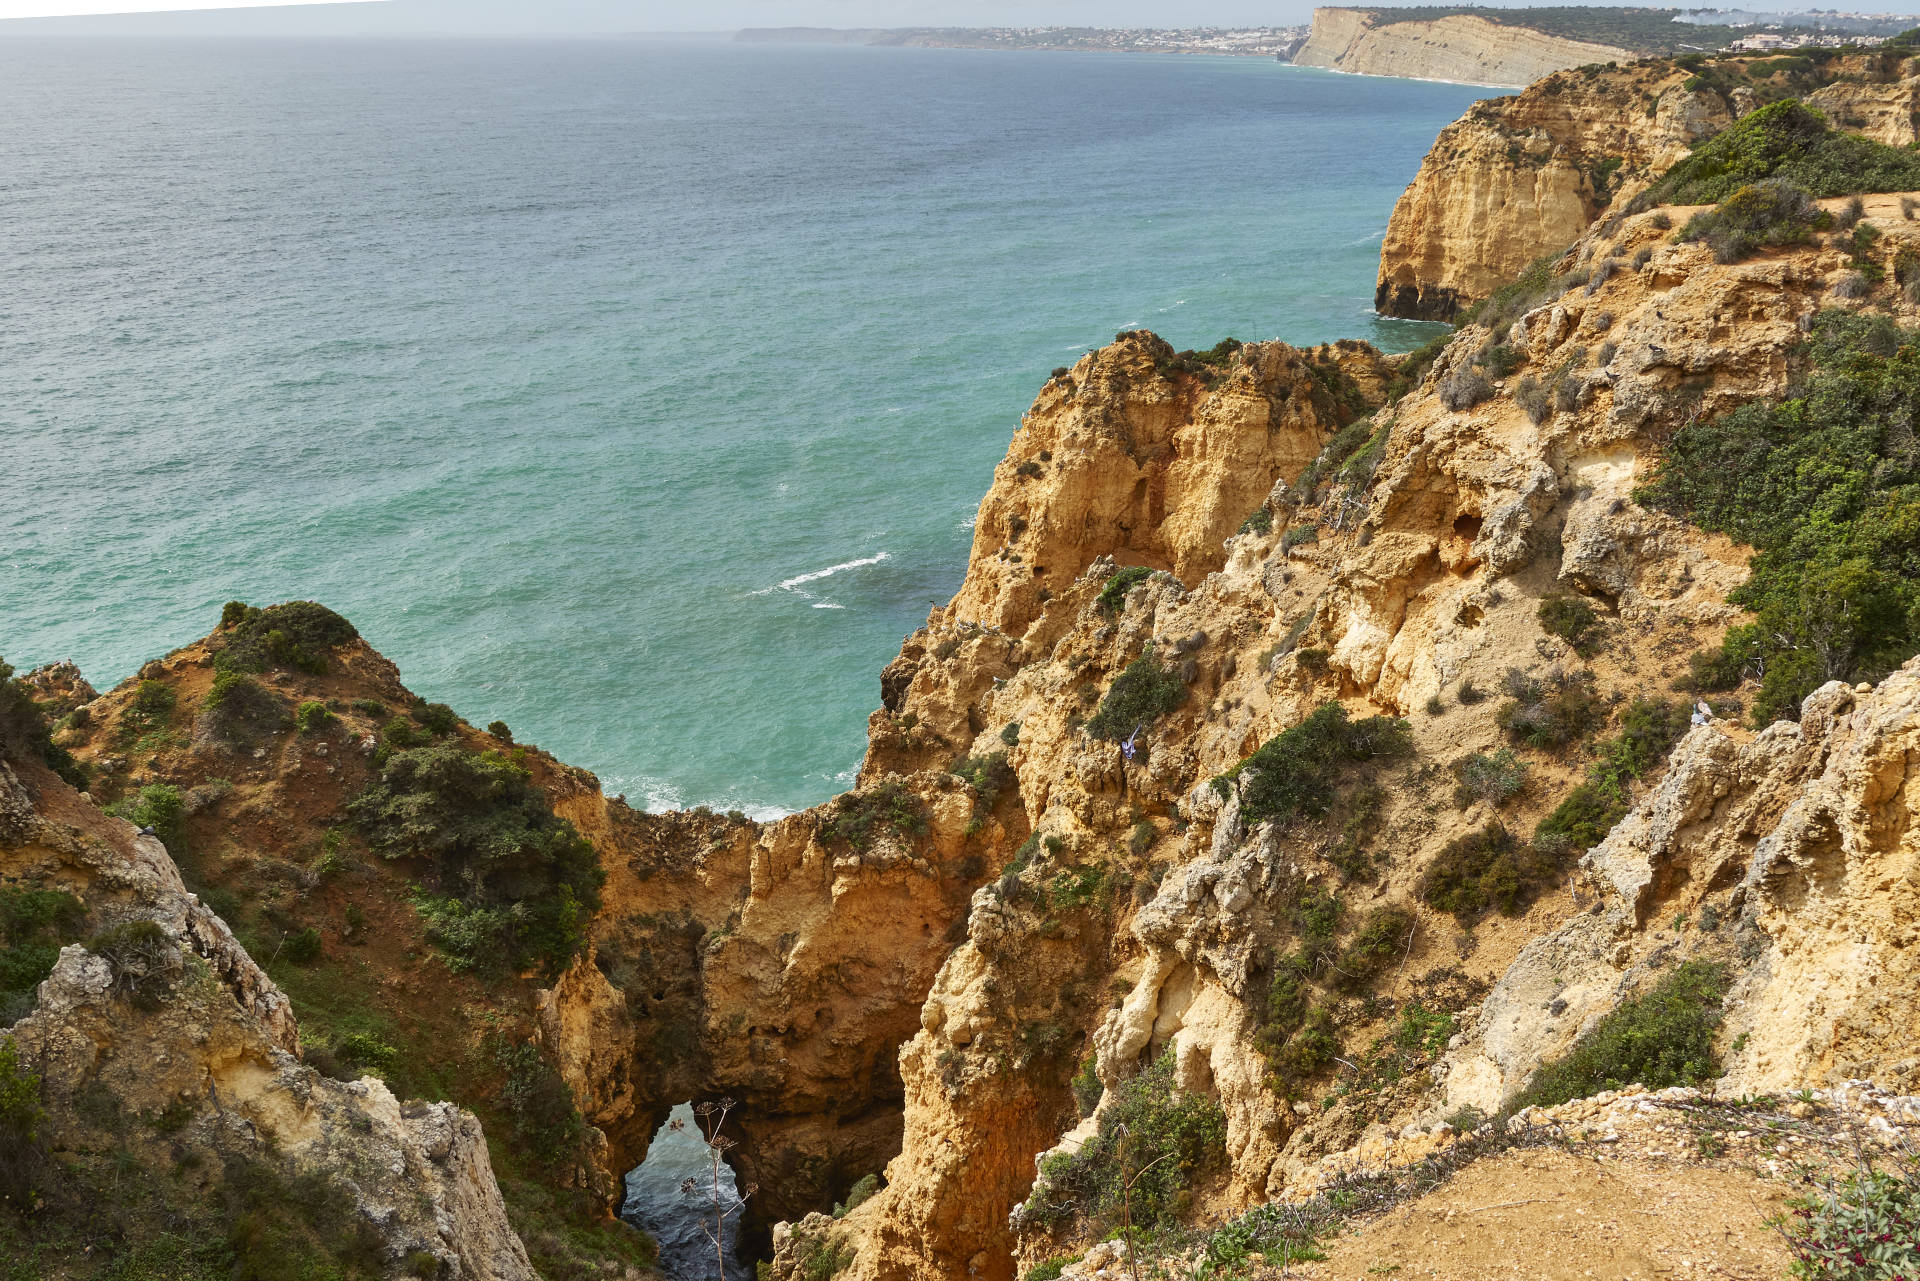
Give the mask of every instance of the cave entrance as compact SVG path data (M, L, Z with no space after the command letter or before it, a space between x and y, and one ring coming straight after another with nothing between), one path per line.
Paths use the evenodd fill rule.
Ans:
M689 1103L678 1104L653 1137L645 1161L626 1174L621 1218L649 1233L660 1244L659 1268L670 1281L754 1281L753 1263L741 1257L738 1249L739 1199L734 1172L723 1160L718 1167L718 1195L727 1212L723 1235L727 1266L723 1278L711 1233L715 1219L713 1169L699 1123Z

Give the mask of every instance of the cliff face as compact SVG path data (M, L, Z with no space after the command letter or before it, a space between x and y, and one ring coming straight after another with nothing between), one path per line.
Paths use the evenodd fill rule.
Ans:
M1020 1209L1042 1150L1073 1152L1088 1136L1067 1081L1083 1060L1107 1100L1146 1063L1170 1053L1178 1085L1220 1105L1228 1164L1193 1190L1195 1214L1218 1215L1315 1186L1331 1157L1469 1105L1490 1108L1679 953L1664 926L1676 912L1753 913L1753 929L1692 936L1743 975L1726 1033L1732 1078L1784 1089L1872 1073L1905 1087L1912 1055L1899 1035L1868 1049L1893 1007L1853 977L1899 934L1911 893L1898 766L1911 717L1900 675L1875 694L1887 704L1842 725L1819 694L1801 722L1753 738L1724 722L1693 732L1642 804L1567 880L1468 932L1421 899L1423 880L1448 848L1492 823L1527 831L1580 780L1579 759L1526 753L1529 782L1516 800L1441 802L1434 777L1511 742L1486 691L1588 671L1606 698L1665 697L1687 654L1740 615L1725 599L1747 574L1741 550L1632 499L1679 422L1785 392L1793 349L1848 263L1838 251L1808 247L1729 267L1669 236L1672 211L1650 210L1582 237L1556 269L1586 268L1591 282L1542 299L1513 325L1522 368L1465 409L1450 392L1492 335L1465 329L1415 389L1353 436L1346 484L1276 485L1271 529L1236 532L1199 580L1154 574L1105 607L1097 600L1119 562L1100 559L988 632L969 617L1014 597L997 536L979 540L968 583L889 668L868 769L899 750L893 726L939 727L948 760L1005 750L1035 842L973 897L965 941L944 963L903 1054L905 1136L881 1194L845 1219L784 1227L784 1247L837 1239L855 1250L850 1277L1003 1276L1076 1244L1058 1219ZM1300 944L1299 902L1324 890L1343 898L1348 921L1383 908L1405 913L1391 968L1365 997L1333 1000L1341 1054L1364 1067L1392 1040L1394 1009L1444 1009L1459 1045L1417 1075L1365 1087L1331 1063L1329 1084L1279 1090L1265 1005L1275 957ZM1412 763L1370 772L1364 821L1346 798L1328 824L1249 821L1245 789L1208 781L1325 704L1407 718ZM1024 496L1027 528L1058 526L1040 495L1082 512L1080 495L1126 482L1135 463L1083 435L1085 460L1050 435L1048 468L1076 479L1044 490L1017 468L1038 446L1018 438L986 507ZM1149 647L1176 671L1186 697L1121 743L1084 730L1105 688ZM1607 618L1606 644L1577 654L1538 622L1543 598L1580 594ZM1868 204L1890 255L1914 239L1889 197ZM1551 388L1543 415L1514 399L1523 377ZM1060 393L1049 387L1021 435L1059 414ZM1841 925L1848 911L1871 913L1870 939ZM1125 343L1093 361L1130 360Z
M1375 308L1388 315L1445 320L1515 277L1536 257L1561 251L1583 233L1622 192L1632 193L1734 117L1720 95L1687 89L1688 74L1657 65L1606 71L1590 76L1570 72L1551 76L1516 97L1481 102L1441 132L1409 187L1396 204L1383 240Z
M1632 60L1635 53L1606 45L1572 40L1471 15L1453 15L1432 20L1383 22L1363 9L1316 8L1309 37L1291 60L1297 65L1328 68L1360 74L1519 87L1555 71L1584 64Z
M1768 70L1769 62L1725 57L1687 68L1659 58L1617 67L1591 67L1547 75L1515 96L1482 101L1441 132L1391 216L1382 246L1375 307L1386 315L1446 321L1489 294L1543 254L1558 254L1601 218L1621 208L1691 148L1755 107L1790 92L1823 109L1835 126L1902 147L1912 141L1920 77L1904 75L1905 65L1875 54L1829 58L1804 71Z
M19 1094L10 1095L0 1195L23 1220L0 1220L0 1242L13 1262L36 1261L48 1277L91 1276L96 1270L181 1256L253 1269L339 1263L376 1273L406 1267L415 1275L531 1281L536 1275L507 1217L478 1121L452 1103L400 1103L377 1077L334 1081L302 1063L291 1003L215 914L188 892L161 841L103 813L35 762L0 759L0 891L6 894L13 964L25 959L18 931L50 911L62 936L87 939L64 946L26 1011L0 1030L7 1088L24 1089L39 1119L20 1129Z

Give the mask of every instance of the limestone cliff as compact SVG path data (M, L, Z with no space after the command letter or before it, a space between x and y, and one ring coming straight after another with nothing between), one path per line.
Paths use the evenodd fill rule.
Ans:
M1491 823L1527 828L1577 782L1577 760L1530 757L1528 786L1515 801L1436 804L1434 773L1509 741L1483 691L1592 673L1598 690L1663 697L1683 657L1739 615L1725 600L1747 574L1740 549L1633 501L1663 442L1684 419L1783 394L1804 329L1848 267L1839 251L1808 247L1729 267L1669 237L1672 212L1652 209L1584 235L1556 267L1563 281L1521 314L1510 339L1542 403L1523 408L1517 372L1477 404L1456 395L1491 334L1463 330L1413 390L1346 438L1344 466L1277 486L1198 578L1152 573L1116 600L1099 598L1129 552L1117 523L1077 544L1068 565L1102 549L1121 552L1040 593L1007 568L1013 522L983 523L968 581L888 669L868 767L1005 753L1036 840L972 901L965 942L944 963L902 1060L906 1133L881 1195L839 1224L810 1220L783 1237L853 1248L850 1277L1002 1276L1070 1245L1054 1218L1000 1217L1030 1186L1042 1144L1070 1153L1093 1132L1075 1109L1068 1079L1083 1056L1108 1096L1147 1062L1171 1052L1179 1086L1217 1100L1225 1120L1228 1166L1196 1192L1195 1212L1219 1215L1312 1185L1322 1161L1367 1138L1471 1104L1489 1108L1674 953L1660 923L1734 884L1697 854L1654 854L1655 871L1618 875L1661 888L1635 911L1594 910L1605 866L1651 820L1630 816L1571 879L1467 933L1421 898L1423 878L1446 849ZM1912 1053L1896 1036L1883 1056L1865 1049L1890 1009L1847 976L1900 933L1907 873L1900 803L1877 799L1856 843L1828 819L1797 821L1842 857L1881 860L1852 874L1794 872L1761 910L1758 886L1781 870L1751 873L1757 924L1743 960L1734 1077L1781 1089L1870 1072L1905 1086ZM1448 1009L1461 1046L1426 1075L1363 1087L1337 1064L1321 1107L1278 1093L1264 1031L1272 960L1299 936L1298 903L1330 886L1359 912L1403 912L1392 968L1364 999L1335 999L1343 1053L1362 1065L1387 1051L1395 1009ZM1245 821L1243 787L1208 782L1325 703L1407 718L1414 765L1371 773L1367 815L1346 827ZM1892 701L1847 739L1874 745L1855 765L1803 740L1828 722L1818 706L1750 766L1729 760L1721 772L1770 806L1765 824L1726 807L1727 785L1697 781L1692 759L1728 728L1695 730L1646 807L1677 789L1692 808L1667 823L1698 847L1708 811L1748 850L1792 801L1794 770L1835 769L1850 799L1820 801L1820 813L1893 793L1909 720L1901 676L1878 695ZM1124 452L1048 434L1048 473L1019 477L1039 443L1018 438L983 511L1019 500L1023 528L1094 528L1086 496L1125 491L1138 467ZM1102 691L1150 649L1178 674L1185 700L1116 738L1087 732ZM1607 617L1607 645L1577 654L1538 622L1544 597L1581 594ZM1887 928L1857 943L1842 941L1852 893L1892 896L1870 910ZM1915 239L1887 196L1868 203L1890 256ZM1062 420L1063 395L1048 387L1020 436ZM1785 851L1755 858L1778 870L1825 857ZM1091 365L1135 359L1124 342ZM1362 871L1347 862L1353 841L1369 852ZM1729 931L1714 954L1739 955Z
M1631 60L1635 53L1611 46L1559 37L1514 24L1461 14L1420 21L1386 21L1364 9L1316 8L1308 39L1291 60L1297 65L1327 68L1360 74L1514 87L1524 86L1552 72L1584 64Z
M1382 245L1375 306L1386 315L1445 320L1488 295L1543 254L1561 252L1599 219L1626 203L1689 149L1758 105L1787 94L1798 95L1827 111L1835 126L1902 146L1914 138L1912 108L1920 83L1902 59L1855 53L1792 66L1764 58L1724 57L1684 65L1662 59L1549 73L1516 96L1481 101L1441 132L1409 187L1395 205Z

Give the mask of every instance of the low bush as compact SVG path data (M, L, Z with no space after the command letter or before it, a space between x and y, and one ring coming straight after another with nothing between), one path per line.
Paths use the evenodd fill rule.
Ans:
M1442 403L1448 410L1461 411L1469 409L1491 398L1495 391L1490 381L1475 369L1463 369L1444 379L1439 388L1439 396Z
M1083 1061L1070 1083L1079 1114L1083 1118L1091 1116L1096 1109L1105 1088L1097 1076L1097 1057L1090 1053Z
M1417 890L1421 900L1437 910L1449 912L1468 925L1493 908L1508 916L1519 915L1562 871L1559 861L1536 847L1519 841L1502 823L1495 822L1447 844L1427 867Z
M1018 781L1005 750L967 757L952 767L950 772L965 781L979 793L983 805L990 810L1005 791Z
M1318 543L1319 531L1317 525L1309 523L1289 529L1282 537L1282 551L1289 551L1298 546Z
M1454 799L1457 806L1464 809L1476 801L1486 801L1500 806L1525 790L1529 766L1517 759L1511 748L1503 748L1491 754L1474 753L1455 762L1451 768L1457 780Z
M1113 682L1095 715L1087 721L1085 728L1093 737L1108 740L1128 739L1137 730L1151 725L1180 706L1187 694L1177 668L1160 660L1150 644Z
M1131 589L1150 577L1154 571L1147 566L1128 566L1120 569L1108 577L1095 601L1099 609L1110 615L1118 613Z
M1847 1171L1818 1175L1811 1190L1787 1203L1787 1212L1768 1221L1784 1239L1792 1256L1790 1274L1801 1281L1889 1281L1920 1276L1920 1152L1906 1150L1877 1161L1862 1151Z
M1342 705L1328 702L1305 720L1271 739L1237 765L1213 780L1214 787L1223 797L1241 774L1249 775L1241 790L1241 814L1244 822L1284 821L1296 815L1315 817L1325 814L1333 799L1333 789L1348 767L1376 760L1400 759L1413 752L1410 727L1403 719L1376 716L1353 722Z
M496 720L489 723L486 729L487 733L505 743L512 744L514 740L512 731L506 722L500 720Z
M1355 418L1329 438L1315 457L1293 482L1292 489L1304 501L1311 503L1320 485L1340 470L1349 459L1366 448L1374 432L1372 418Z
M1591 673L1585 672L1549 681L1533 681L1515 672L1509 674L1508 689L1512 696L1496 710L1496 723L1517 742L1535 748L1558 749L1586 736L1604 720L1606 712Z
M1548 417L1552 406L1551 398L1548 388L1540 383L1531 373L1522 378L1513 390L1512 398L1527 414L1530 421L1537 425Z
M415 902L429 922L429 936L457 969L523 968L538 962L550 977L565 966L582 944L585 917L597 906L604 875L593 847L568 821L556 817L526 771L496 753L469 754L450 741L390 753L375 780L347 806L375 852L386 858L418 861L426 889Z
M423 703L413 709L412 716L429 734L437 738L453 733L459 722L458 715L445 703Z
M248 744L279 731L288 719L285 705L278 695L247 676L231 669L219 672L202 702L197 730L216 740L231 745Z
M833 1218L844 1218L846 1214L868 1201L880 1190L879 1175L870 1172L857 1180L849 1190L844 1201L835 1204L833 1211Z
M150 730L164 726L177 706L177 695L174 689L162 681L147 679L140 682L126 708L126 719L139 729Z
M312 601L293 601L259 610L232 601L223 609L220 647L215 655L215 666L224 671L260 673L276 667L323 675L331 651L358 638L357 630L343 617Z
M0 1035L0 1207L20 1214L36 1209L38 1185L44 1176L47 1162L40 1077L22 1064L15 1039Z
M1578 854L1600 842L1629 809L1629 783L1644 776L1660 764L1690 724L1687 705L1669 700L1636 699L1621 716L1621 732L1601 745L1586 779L1537 824L1533 842L1541 849L1563 854Z
M37 758L75 788L87 787L87 771L63 748L54 743L48 718L24 682L15 678L11 666L0 660L0 757L21 761Z
M1226 1122L1219 1104L1208 1095L1183 1093L1174 1084L1174 1049L1170 1046L1147 1068L1120 1085L1102 1116L1097 1132L1075 1153L1055 1153L1042 1164L1043 1183L1028 1202L1028 1214L1040 1222L1061 1222L1076 1213L1095 1225L1116 1226L1120 1217L1123 1187L1131 1183L1129 1198L1134 1227L1173 1226L1191 1203L1194 1185L1226 1164Z
M1650 990L1623 1001L1577 1041L1564 1058L1538 1068L1524 1090L1508 1104L1509 1113L1531 1105L1550 1106L1635 1083L1653 1091L1675 1085L1700 1085L1721 1075L1712 1042L1723 1016L1722 1001L1729 987L1728 973L1719 963L1685 961Z
M1477 361L1488 376L1496 380L1505 378L1520 364L1523 358L1514 348L1504 343L1491 343L1478 354Z
M297 731L304 735L308 735L320 732L333 722L334 717L323 702L311 700L301 702L295 712L294 721Z
M1389 965L1407 954L1416 921L1409 911L1396 905L1386 905L1372 910L1354 935L1341 950L1334 964L1340 985L1352 989L1365 988Z
M1762 249L1809 242L1813 232L1830 224L1830 216L1819 209L1805 190L1781 181L1771 180L1740 187L1712 209L1694 215L1678 235L1682 241L1704 241L1719 263L1736 262Z
M1271 532L1274 518L1272 510L1263 504L1251 513L1243 523L1238 532L1265 535Z
M158 838L177 861L187 854L185 834L186 805L182 793L174 786L167 784L148 784L130 797L107 807L107 814L126 819L137 827L151 827Z
M78 899L66 891L0 887L0 1025L12 1024L33 1008L37 986L50 975L62 944L77 941L86 910Z
M918 796L896 778L888 778L872 789L843 794L817 829L820 841L847 845L858 852L868 850L882 829L891 830L896 837L908 839L924 834L928 829L924 808Z
M1568 595L1550 595L1541 599L1537 615L1539 623L1546 632L1564 641L1583 657L1591 657L1595 648L1596 632L1599 626L1599 616L1590 604L1581 597Z

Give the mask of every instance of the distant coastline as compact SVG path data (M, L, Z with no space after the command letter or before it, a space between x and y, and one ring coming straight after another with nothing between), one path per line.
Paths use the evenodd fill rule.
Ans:
M1048 51L1159 53L1274 58L1287 62L1308 39L1308 24L1286 27L1168 28L1019 27L949 28L832 28L810 27L746 28L735 33L734 40L743 43L849 45L875 47L903 47Z

